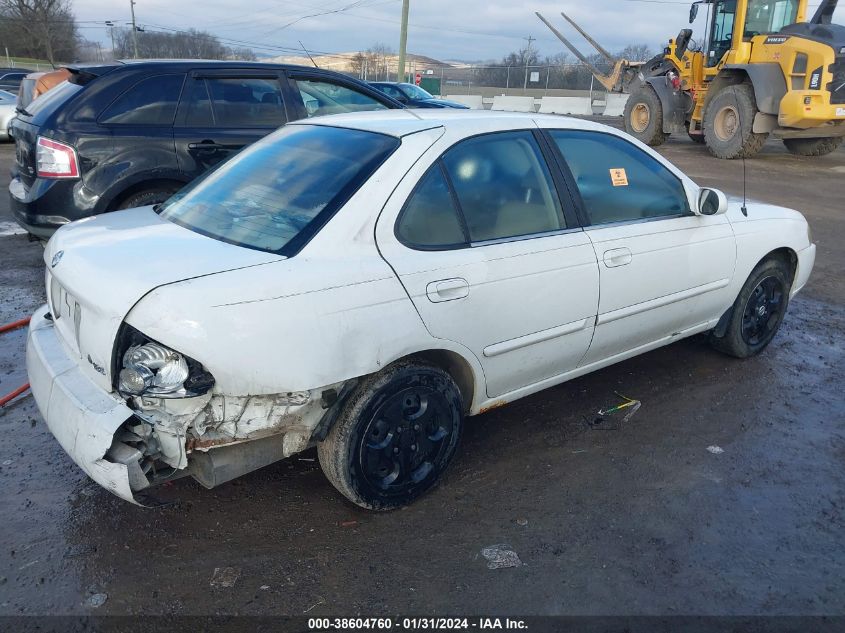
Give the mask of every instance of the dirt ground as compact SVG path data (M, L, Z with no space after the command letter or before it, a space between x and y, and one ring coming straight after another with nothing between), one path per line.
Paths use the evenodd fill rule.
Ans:
M88 480L52 439L30 396L0 411L0 614L224 614L355 615L437 614L845 615L845 150L820 159L796 158L771 141L759 157L746 162L748 197L797 208L807 214L819 249L815 272L804 292L792 303L781 332L763 355L741 362L713 352L699 338L679 342L469 420L460 453L442 485L408 509L386 514L367 513L344 500L321 474L314 451L271 466L211 491L185 479L157 491L170 505L155 510L133 507ZM13 146L0 147L0 323L28 316L43 299L42 247L12 233L6 191ZM703 147L674 137L660 150L698 181L738 196L742 191L742 163L712 159ZM25 382L22 331L0 337L0 395ZM598 409L618 402L615 391L643 401L642 408L625 424L590 425ZM495 544L509 544L524 564L515 568L489 570L480 550Z

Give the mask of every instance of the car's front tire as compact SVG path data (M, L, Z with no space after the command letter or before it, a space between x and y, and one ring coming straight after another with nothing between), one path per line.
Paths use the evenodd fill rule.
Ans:
M733 306L730 318L724 336L718 337L711 335L711 345L720 351L738 358L746 358L757 354L769 344L777 332L782 322L788 306L789 294L792 283L792 274L787 264L780 258L773 257L765 260L756 267L743 286Z
M451 376L440 368L415 362L401 362L366 378L355 388L325 440L318 445L318 455L321 466L329 481L345 496L355 504L371 510L391 510L408 504L432 488L437 482L455 454L461 435L463 420L463 406L461 393Z

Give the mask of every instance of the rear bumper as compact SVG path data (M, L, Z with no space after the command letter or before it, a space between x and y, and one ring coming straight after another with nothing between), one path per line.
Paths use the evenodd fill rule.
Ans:
M114 434L124 422L134 414L127 406L98 387L84 375L75 361L67 355L55 332L53 322L44 318L48 310L46 305L38 309L32 317L27 342L26 361L32 394L51 432L75 463L95 481L114 494L130 502L137 503L130 487L128 466L110 461L105 457L114 442Z
M816 251L816 245L811 243L808 247L798 252L797 255L798 260L795 275L790 293L790 298L795 296L806 284L814 266Z
M13 175L9 187L10 204L16 222L35 236L47 239L61 226L75 220L94 215L93 208L81 208L77 202L76 188L82 186L79 180L36 179L28 188L18 175Z

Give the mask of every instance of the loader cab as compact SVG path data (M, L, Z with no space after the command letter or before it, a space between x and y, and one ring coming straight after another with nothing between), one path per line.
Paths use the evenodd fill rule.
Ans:
M716 0L709 8L711 12L710 24L708 25L707 40L705 48L705 66L709 68L717 65L728 51L732 49L734 27L737 5L737 0Z
M750 43L753 36L778 33L784 27L803 19L802 2L806 5L806 0L706 0L694 4L690 14L691 22L698 13L698 4L704 4L707 11L708 18L704 65L708 68L716 67L727 52L734 50L740 52L743 57L750 55L750 48L743 52L743 43ZM733 63L744 63L746 59L736 59ZM742 24L741 31L735 25Z

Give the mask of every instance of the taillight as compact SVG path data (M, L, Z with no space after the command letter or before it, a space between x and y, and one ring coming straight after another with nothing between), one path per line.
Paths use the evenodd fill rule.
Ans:
M36 159L37 176L41 177L54 178L75 178L79 176L78 162L75 149L69 145L39 136L37 140Z

